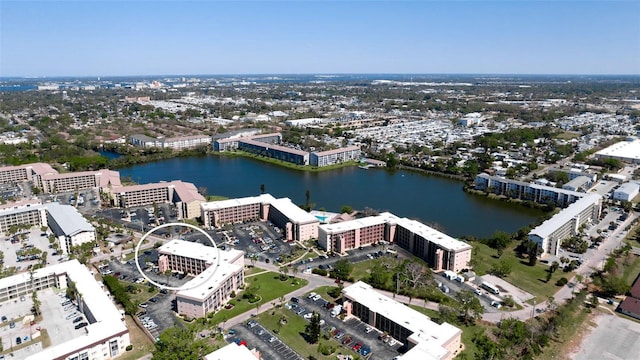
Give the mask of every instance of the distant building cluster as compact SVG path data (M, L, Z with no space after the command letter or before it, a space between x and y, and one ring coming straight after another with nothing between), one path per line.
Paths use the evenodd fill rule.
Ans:
M321 247L330 252L344 253L349 250L380 242L388 242L393 243L409 251L416 256L424 260L436 271L447 270L458 272L468 268L471 260L472 248L469 244L462 242L417 221L398 217L390 213L386 212L379 215L330 224L319 225L319 231L318 242Z
M193 219L200 216L200 204L206 200L193 184L178 180L174 181L140 185L122 186L119 172L105 169L93 171L74 172L60 174L48 164L42 163L34 163L17 166L0 167L0 183L17 183L25 181L32 181L34 187L41 189L45 193L57 193L70 192L89 189L98 189L109 197L113 205L123 207L133 207L150 205L160 203L173 203L178 208L178 218Z

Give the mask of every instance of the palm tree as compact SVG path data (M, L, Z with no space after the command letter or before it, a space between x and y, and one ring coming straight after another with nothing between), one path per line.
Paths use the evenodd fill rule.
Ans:
M36 317L40 315L40 309L41 301L39 301L36 290L35 292L34 290L32 294L33 310L34 314Z

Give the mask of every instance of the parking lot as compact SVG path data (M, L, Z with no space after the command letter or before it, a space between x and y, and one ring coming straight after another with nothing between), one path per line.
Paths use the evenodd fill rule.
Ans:
M300 360L304 359L303 357L281 341L280 339L254 320L242 326L237 326L230 330L235 333L225 339L229 342L235 342L239 343L243 341L246 342L248 348L256 348L261 352L263 360Z
M352 350L358 352L363 356L369 356L369 359L374 359L387 360L399 355L398 349L403 345L390 338L383 338L381 333L375 329L355 318L351 318L345 321L340 320L339 316L331 316L332 309L328 307L329 301L320 297L315 300L309 295L299 298L297 304L293 302L289 305L295 313L302 317L306 314L313 312L319 313L324 323L321 328L323 332L328 333L339 345Z
M0 250L4 255L3 264L4 268L15 267L18 271L27 269L33 265L41 262L41 255L35 256L33 248L47 253L47 264L56 263L61 259L61 254L53 248L49 241L50 231L43 232L38 228L33 228L30 230L19 232L15 237L7 237L0 234Z

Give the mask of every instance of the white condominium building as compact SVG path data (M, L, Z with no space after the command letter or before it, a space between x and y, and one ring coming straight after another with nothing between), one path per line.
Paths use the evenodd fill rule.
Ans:
M530 240L536 242L541 250L540 256L544 256L547 254L558 255L559 249L563 240L567 238L578 234L580 226L588 223L599 218L601 209L601 204L602 196L595 194L586 194L583 198L570 205L532 230L528 234Z

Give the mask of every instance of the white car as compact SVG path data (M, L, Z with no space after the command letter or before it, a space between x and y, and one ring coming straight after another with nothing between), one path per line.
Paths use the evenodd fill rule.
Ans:
M313 301L316 301L322 298L321 297L320 295L316 295L311 298Z
M388 343L389 346L393 346L397 344L397 341L395 339L391 339Z
M308 296L308 297L306 298L311 299L316 296L318 295L314 292L311 292Z
M311 312L306 314L302 317L305 319L311 319L313 316L313 312L312 314Z

